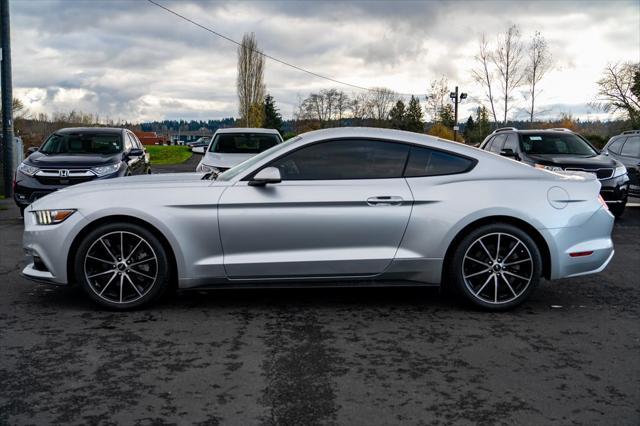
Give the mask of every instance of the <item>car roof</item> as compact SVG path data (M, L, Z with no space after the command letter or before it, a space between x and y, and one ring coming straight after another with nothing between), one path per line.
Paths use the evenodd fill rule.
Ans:
M342 138L355 139L359 138L380 139L408 143L441 149L466 155L477 155L484 152L475 147L458 142L442 139L434 136L418 133L400 130L381 128L359 127L343 127L339 128L331 128L312 131L302 134L295 138L292 142L298 145L305 145L312 142L330 139L338 139Z
M218 128L215 133L254 133L275 134L279 134L278 130L274 129L258 128Z
M68 128L64 128L56 130L54 133L58 134L81 133L85 132L98 133L111 134L124 132L122 131L126 130L122 128L104 127L72 127Z

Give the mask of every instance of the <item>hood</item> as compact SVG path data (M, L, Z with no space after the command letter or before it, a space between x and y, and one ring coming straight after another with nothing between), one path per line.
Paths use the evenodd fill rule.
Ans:
M544 154L530 154L526 155L532 160L543 165L551 165L565 168L570 167L589 169L608 168L615 168L618 164L618 162L612 158L601 154L588 157L587 156L583 157L574 155Z
M227 153L216 153L207 151L202 161L204 164L215 167L230 168L256 155L257 154L249 154Z
M25 163L40 168L88 168L115 163L122 160L122 153L109 155L89 154L47 154L37 151L25 159Z

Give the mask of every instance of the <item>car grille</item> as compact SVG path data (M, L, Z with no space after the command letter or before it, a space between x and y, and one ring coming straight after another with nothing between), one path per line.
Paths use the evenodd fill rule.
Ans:
M599 180L608 179L612 177L614 173L614 169L612 168L587 169L581 168L565 168L566 171L577 171L591 173L596 175Z
M42 169L36 173L35 177L41 184L48 185L71 185L89 181L94 179L96 176L91 170L87 169Z

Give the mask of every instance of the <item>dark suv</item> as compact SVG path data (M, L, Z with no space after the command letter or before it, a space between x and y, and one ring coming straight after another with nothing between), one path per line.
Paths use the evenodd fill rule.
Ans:
M57 131L48 137L39 149L33 151L17 168L14 184L14 200L22 212L31 203L37 199L59 189L75 184L98 179L105 179L130 175L151 173L150 163L144 147L133 133L128 130L119 128L65 128Z
M610 139L603 149L603 154L611 156L625 165L629 178L629 195L636 197L640 197L640 130L625 131L621 134Z
M593 173L597 176L601 184L601 195L608 205L611 212L618 218L622 214L626 205L629 182L626 169L622 163L608 155L601 153L585 139L579 135L567 129L522 130L509 127L497 129L484 140L479 148L501 155L512 158L535 167L555 171L577 171Z

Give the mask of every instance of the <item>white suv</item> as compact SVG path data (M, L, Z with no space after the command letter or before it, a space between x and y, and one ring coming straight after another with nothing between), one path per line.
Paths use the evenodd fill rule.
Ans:
M273 129L251 128L226 128L217 130L207 148L202 159L196 168L196 172L212 173L219 174L261 152L283 142L283 140L279 132Z

